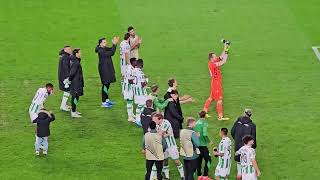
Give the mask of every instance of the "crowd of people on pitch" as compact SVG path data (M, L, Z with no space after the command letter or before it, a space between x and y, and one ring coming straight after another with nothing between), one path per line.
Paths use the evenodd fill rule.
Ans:
M121 88L123 97L126 103L128 122L135 124L143 129L142 151L146 159L146 169L145 180L170 179L168 159L173 160L180 175L181 179L192 180L196 174L200 180L210 179L209 172L212 162L209 144L213 144L209 137L207 117L211 117L207 113L213 99L217 102L217 108L218 120L229 120L223 116L222 105L222 90L220 66L226 63L230 45L229 41L223 40L224 50L220 56L216 56L213 52L209 52L209 61L208 66L212 79L211 83L212 87L210 96L205 103L203 110L199 114L199 120L189 117L184 119L181 104L195 102L191 95L180 95L177 90L178 84L176 79L172 78L168 80L168 89L163 98L159 97L160 90L158 85L148 86L148 80L143 71L144 62L139 56L139 50L143 40L137 35L133 27L129 27L120 44L120 54ZM62 111L70 112L72 118L82 118L81 113L77 111L78 99L83 95L84 81L81 63L81 51L78 47L73 49L67 44L59 53L59 62L58 71L59 89L63 91L63 95L60 107ZM239 117L232 128L231 134L235 142L235 159L237 163L237 179L248 180L254 180L261 174L255 159L256 135L256 128L251 119L252 113L250 109L246 109L243 116ZM49 83L43 88L39 88L32 101L29 110L31 121L37 124L35 150L38 157L42 148L44 156L48 151L48 138L50 134L50 123L55 120L54 114L44 108L44 104L48 96L53 93L53 85ZM112 108L116 103L110 99L110 92L111 84L117 81L112 58L115 54L120 37L113 37L110 47L106 38L100 38L95 49L99 60L98 67L101 83L101 108ZM213 148L212 154L218 158L218 164L215 170L215 179L229 179L231 164L231 141L228 136L228 128L220 128L220 134L221 140L217 148ZM71 94L71 107L67 105L68 98ZM183 128L184 121L188 125ZM175 143L178 138L180 144ZM152 91L148 93L147 87Z

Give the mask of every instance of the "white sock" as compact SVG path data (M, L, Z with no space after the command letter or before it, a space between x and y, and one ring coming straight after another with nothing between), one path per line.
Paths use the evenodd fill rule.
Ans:
M237 176L241 176L242 174L241 169L241 165L238 161L237 164Z
M137 122L141 122L141 113L143 112L144 106L145 105L138 105L136 109L136 120Z
M165 174L165 178L168 178L169 180L169 165L165 166L164 165L162 172Z
M178 167L177 165L177 168L180 174L180 177L184 177L184 170L182 162Z
M70 95L70 93L66 92L63 93L63 98L62 99L60 108L65 108L67 106L67 102Z
M128 117L132 116L133 112L133 101L131 100L127 100L127 109Z

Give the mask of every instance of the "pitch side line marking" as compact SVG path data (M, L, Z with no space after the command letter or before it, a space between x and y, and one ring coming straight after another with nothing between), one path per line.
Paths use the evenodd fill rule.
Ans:
M319 53L320 46L316 46L312 47L313 50L320 62L320 51Z

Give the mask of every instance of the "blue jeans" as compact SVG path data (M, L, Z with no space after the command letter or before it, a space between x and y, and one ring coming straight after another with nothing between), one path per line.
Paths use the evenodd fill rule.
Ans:
M38 151L40 151L41 144L43 147L43 151L47 151L48 149L48 137L40 137L36 136L35 146L35 150Z

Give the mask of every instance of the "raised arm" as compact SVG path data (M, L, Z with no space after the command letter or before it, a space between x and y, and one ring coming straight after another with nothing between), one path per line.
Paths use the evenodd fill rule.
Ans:
M219 58L222 60L218 62L216 62L217 67L218 66L221 66L225 64L227 62L228 56L229 45L225 44L224 45L224 49Z

